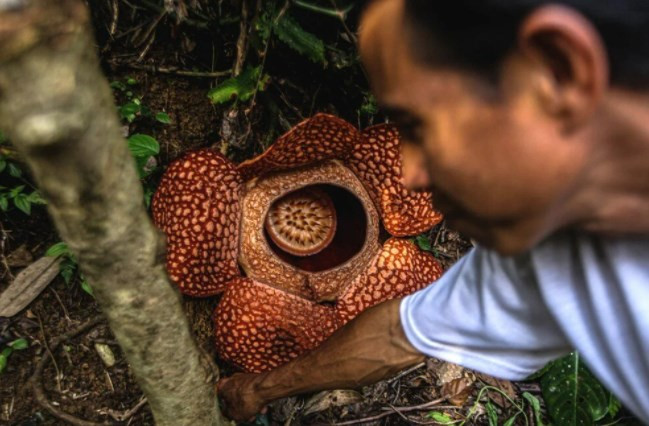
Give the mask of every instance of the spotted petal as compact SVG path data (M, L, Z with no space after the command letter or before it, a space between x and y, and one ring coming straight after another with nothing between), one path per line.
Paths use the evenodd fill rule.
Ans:
M194 296L210 296L224 291L227 283L239 274L237 260L240 212L239 201L242 183L241 177L233 164L216 151L204 149L189 153L169 166L164 175L153 199L152 208L154 223L167 235L167 270L171 279L179 286L182 293Z
M350 155L354 146L360 139L360 132L349 123L337 117L321 113L298 124L281 137L262 154L250 160L245 161L237 167L246 180L262 175L271 171L282 170L303 166L319 161L330 159L345 159Z
M354 150L347 162L349 166L364 183L380 211L385 229L394 236L403 236L416 235L429 229L441 221L442 214L433 208L432 193L410 191L405 188L401 175L402 166L399 135L395 127L388 124L382 124L365 129Z
M442 273L442 267L433 256L418 249L415 244L407 240L392 238L386 242L372 265L349 286L336 305L337 316L343 324L364 310L382 302L410 294L426 286L436 280Z
M237 278L231 282L214 313L215 331L217 349L221 357L239 368L251 372L260 372L274 368L287 362L303 353L313 349L333 333L338 326L334 310L331 306L320 305L270 286L255 281L249 278Z

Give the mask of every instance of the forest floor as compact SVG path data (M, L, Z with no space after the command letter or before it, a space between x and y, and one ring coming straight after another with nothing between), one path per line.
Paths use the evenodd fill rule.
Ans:
M132 374L93 297L82 289L77 276L68 283L59 275L25 310L9 318L0 318L0 349L10 342L24 337L29 348L13 351L0 378L0 424L17 425L69 424L52 415L54 409L79 419L75 424L112 424L153 425L151 414ZM529 392L540 399L539 387L535 382L513 383L498 380L445 363L429 360L392 378L359 390L342 390L282 399L272 404L267 413L258 417L255 424L309 425L314 424L452 424L464 421L468 424L489 424L489 415L495 413L500 425L524 407L525 416L534 424L531 407L523 404L522 392ZM99 50L106 76L110 82L136 82L125 91L116 90L116 105L123 105L136 98L152 112L165 111L171 119L168 125L142 116L125 125L125 134L143 133L155 136L161 147L157 160L160 172L171 161L186 151L207 146L222 148L225 106L214 106L206 96L215 79L142 69L144 65L188 66L191 55L168 48L162 36L150 45L144 62L136 61L143 48L133 49L126 43L108 46L99 33ZM311 64L291 70L285 65L296 59L279 49L265 65L273 77L264 99L259 99L254 112L251 105L241 107L247 143L230 147L228 155L237 162L260 152L267 144L268 122L261 111L279 106L274 130L275 136L318 110L335 113L362 127L382 119L374 113L359 112L368 104L368 88L358 70L351 73L345 69L323 71ZM44 207L35 206L29 216L15 209L2 214L0 242L0 294L20 271L43 255L48 248L59 240ZM446 269L471 247L471 243L442 223L429 233L430 249ZM185 298L185 306L199 344L209 353L214 354L210 315L219 298L201 299ZM51 347L54 339L95 318L99 318L98 323L79 334L66 339L56 348ZM212 60L211 68L230 66L235 48L232 40L223 45L223 59ZM100 352L114 355L114 364L103 362ZM43 385L44 396L35 397L33 384ZM233 372L229 366L217 360L224 376ZM199 67L201 54L196 54L191 69ZM498 389L480 393L485 385ZM523 415L514 424L522 423Z

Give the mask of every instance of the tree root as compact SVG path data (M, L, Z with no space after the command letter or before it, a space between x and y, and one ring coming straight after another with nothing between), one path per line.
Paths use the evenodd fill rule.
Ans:
M43 372L49 360L53 358L53 353L60 344L81 333L95 327L102 321L102 317L97 316L89 320L78 327L53 339L47 345L50 349L37 363L34 373L28 382L32 386L35 398L37 402L54 416L68 423L79 426L98 426L109 425L113 423L101 423L85 420L64 412L60 410L50 402L45 393L41 378Z

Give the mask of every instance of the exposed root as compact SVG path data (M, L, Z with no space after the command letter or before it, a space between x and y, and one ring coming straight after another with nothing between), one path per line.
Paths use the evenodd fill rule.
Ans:
M47 353L38 361L33 375L29 380L34 392L35 400L44 408L54 416L73 425L82 426L88 426L109 425L112 423L101 423L85 420L61 411L50 402L46 395L41 379L42 374L47 364L50 359L54 360L53 353L62 343L79 334L96 326L102 321L102 317L94 317L76 328L53 339L49 343L45 342L45 345L48 349Z

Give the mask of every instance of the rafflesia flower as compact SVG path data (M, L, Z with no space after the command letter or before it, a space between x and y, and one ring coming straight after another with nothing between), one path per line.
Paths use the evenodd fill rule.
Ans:
M319 114L293 127L262 154L236 166L213 149L204 149L189 153L169 166L153 199L153 219L167 235L167 268L170 276L184 294L195 296L223 295L214 313L216 345L221 357L246 371L257 372L276 367L317 346L338 328L362 311L380 302L412 293L437 279L442 269L432 255L421 251L411 240L398 238L418 234L431 228L441 220L441 216L433 207L431 193L409 192L402 183L398 132L392 125L377 125L360 132L347 122L330 115Z

